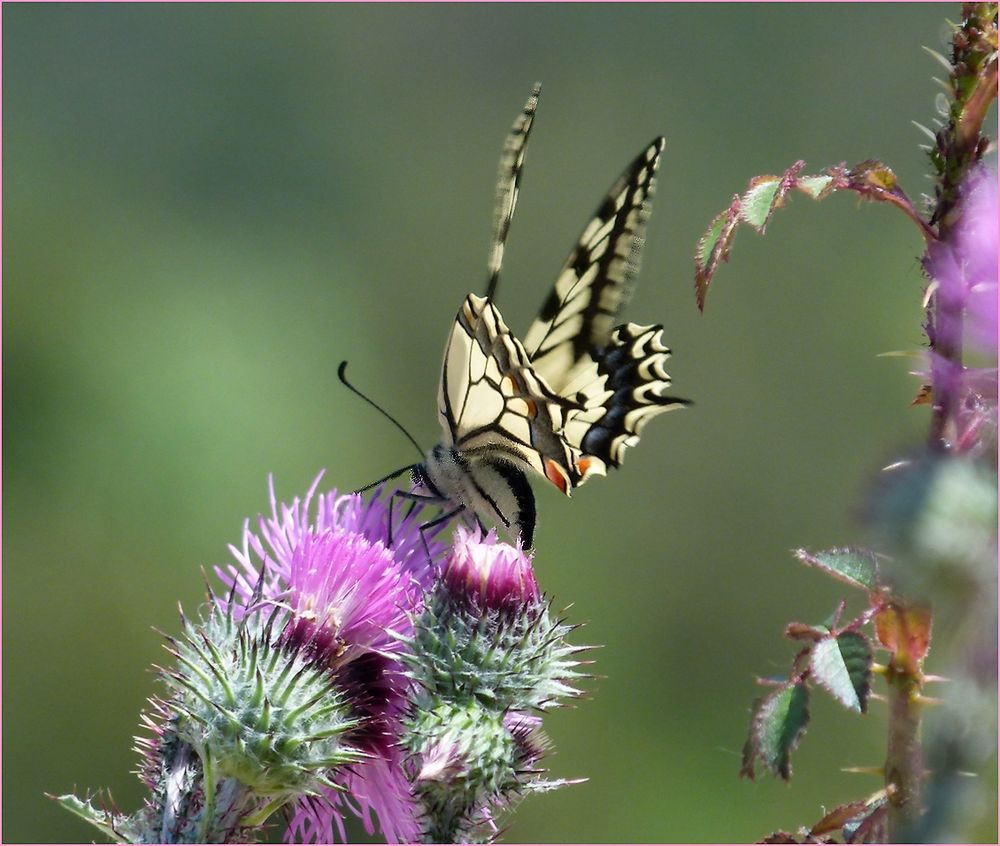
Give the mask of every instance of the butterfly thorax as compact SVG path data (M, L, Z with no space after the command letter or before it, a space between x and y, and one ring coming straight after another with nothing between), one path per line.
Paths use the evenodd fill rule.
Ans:
M534 498L524 472L517 466L517 457L501 449L489 449L462 451L444 444L439 444L429 451L424 462L414 468L412 474L413 482L433 498L453 506L453 510L469 512L469 516L487 524L505 527L514 538L519 534L524 545L531 547L536 519Z

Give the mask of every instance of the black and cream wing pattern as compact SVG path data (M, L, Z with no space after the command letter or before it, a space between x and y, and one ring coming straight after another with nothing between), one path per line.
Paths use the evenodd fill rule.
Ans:
M626 449L635 445L646 422L656 415L688 403L665 393L671 382L663 366L671 351L663 344L661 326L617 322L637 276L658 165L665 141L658 137L637 156L616 181L573 248L539 314L522 341L510 331L494 302L506 240L518 197L525 148L534 120L539 90L537 85L505 142L499 170L486 297L469 294L455 320L445 350L437 403L444 436L414 476L439 499L455 506L452 513L468 509L518 530L529 546L534 528L534 502L523 473L530 471L542 475L567 495L591 476L621 465Z
M626 449L637 444L641 430L650 418L689 402L663 393L672 383L663 366L671 352L662 341L662 325L618 324L620 312L630 299L639 270L646 223L650 215L656 173L666 140L659 136L638 155L615 182L571 252L539 314L524 337L524 346L536 371L559 396L574 399L580 407L570 413L561 432L576 456L574 485L622 463Z

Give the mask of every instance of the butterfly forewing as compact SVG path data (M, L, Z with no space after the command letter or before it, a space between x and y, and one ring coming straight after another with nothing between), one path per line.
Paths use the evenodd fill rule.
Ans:
M533 368L521 343L509 330L495 306L485 299L470 293L456 319L446 347L439 393L439 413L443 429L450 437L449 445L469 454L501 454L509 460L551 478L556 471L552 464L564 469L572 460L571 451L561 435L568 414L578 409L578 405L556 394Z
M536 83L532 93L506 139L499 164L494 212L494 218L488 266L489 274L486 297L492 300L499 280L505 245L516 206L525 150L532 126L540 92L540 85Z
M553 289L524 338L524 345L537 371L546 377L553 388L565 394L564 387L576 376L574 370L588 361L592 350L608 344L620 311L630 296L640 262L645 226L650 213L656 170L666 140L658 138L636 157L617 180L582 234L557 278Z

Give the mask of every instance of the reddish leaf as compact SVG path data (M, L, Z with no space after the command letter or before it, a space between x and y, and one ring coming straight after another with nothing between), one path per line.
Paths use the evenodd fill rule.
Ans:
M915 397L911 402L910 406L925 405L933 403L933 388L931 384L922 385Z
M755 780L756 774L754 765L756 756L756 746L753 729L754 723L757 717L757 713L763 702L763 698L756 698L751 705L751 717L749 730L741 752L741 767L739 773L740 777L748 777L751 781Z
M892 601L881 607L875 617L875 627L879 642L893 654L895 661L910 672L918 671L920 663L926 655L930 645L932 620L930 609L922 606L908 606L898 601Z
M872 806L871 812L856 825L852 824L845 829L845 842L854 843L888 843L887 832L887 818L888 806L882 803Z
M795 844L799 842L793 834L783 831L777 831L772 833L760 841L757 841L762 844Z
M770 834L762 840L757 842L763 844L823 844L836 842L828 838L815 838L811 833L801 830L801 833L797 836L783 830L779 830Z
M867 801L859 800L839 806L827 814L810 828L810 834L815 836L829 833L840 829L846 824L863 813L867 807Z
M805 640L815 642L819 641L828 636L829 632L824 628L820 628L799 622L793 622L786 625L785 636L794 640Z
M936 239L936 235L920 214L916 210L907 196L899 186L896 175L888 166L876 160L869 160L858 164L845 173L837 174L846 177L846 188L853 190L865 197L876 201L887 202L898 207L920 226L926 239Z

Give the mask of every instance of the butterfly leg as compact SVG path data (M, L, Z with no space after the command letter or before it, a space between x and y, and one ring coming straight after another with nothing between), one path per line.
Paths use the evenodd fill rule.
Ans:
M422 524L419 528L419 533L429 562L433 565L433 561L427 541L425 532L430 529L434 529L443 525L449 520L460 513L465 510L465 505L460 505L454 509L445 513L426 523Z
M440 503L447 502L440 497L428 494L421 494L410 491L404 491L396 490L390 495L388 507L387 546L391 549L393 546L393 539L392 522L395 500L398 499L411 502L410 508L407 513L407 517L417 505L422 502L427 503Z

